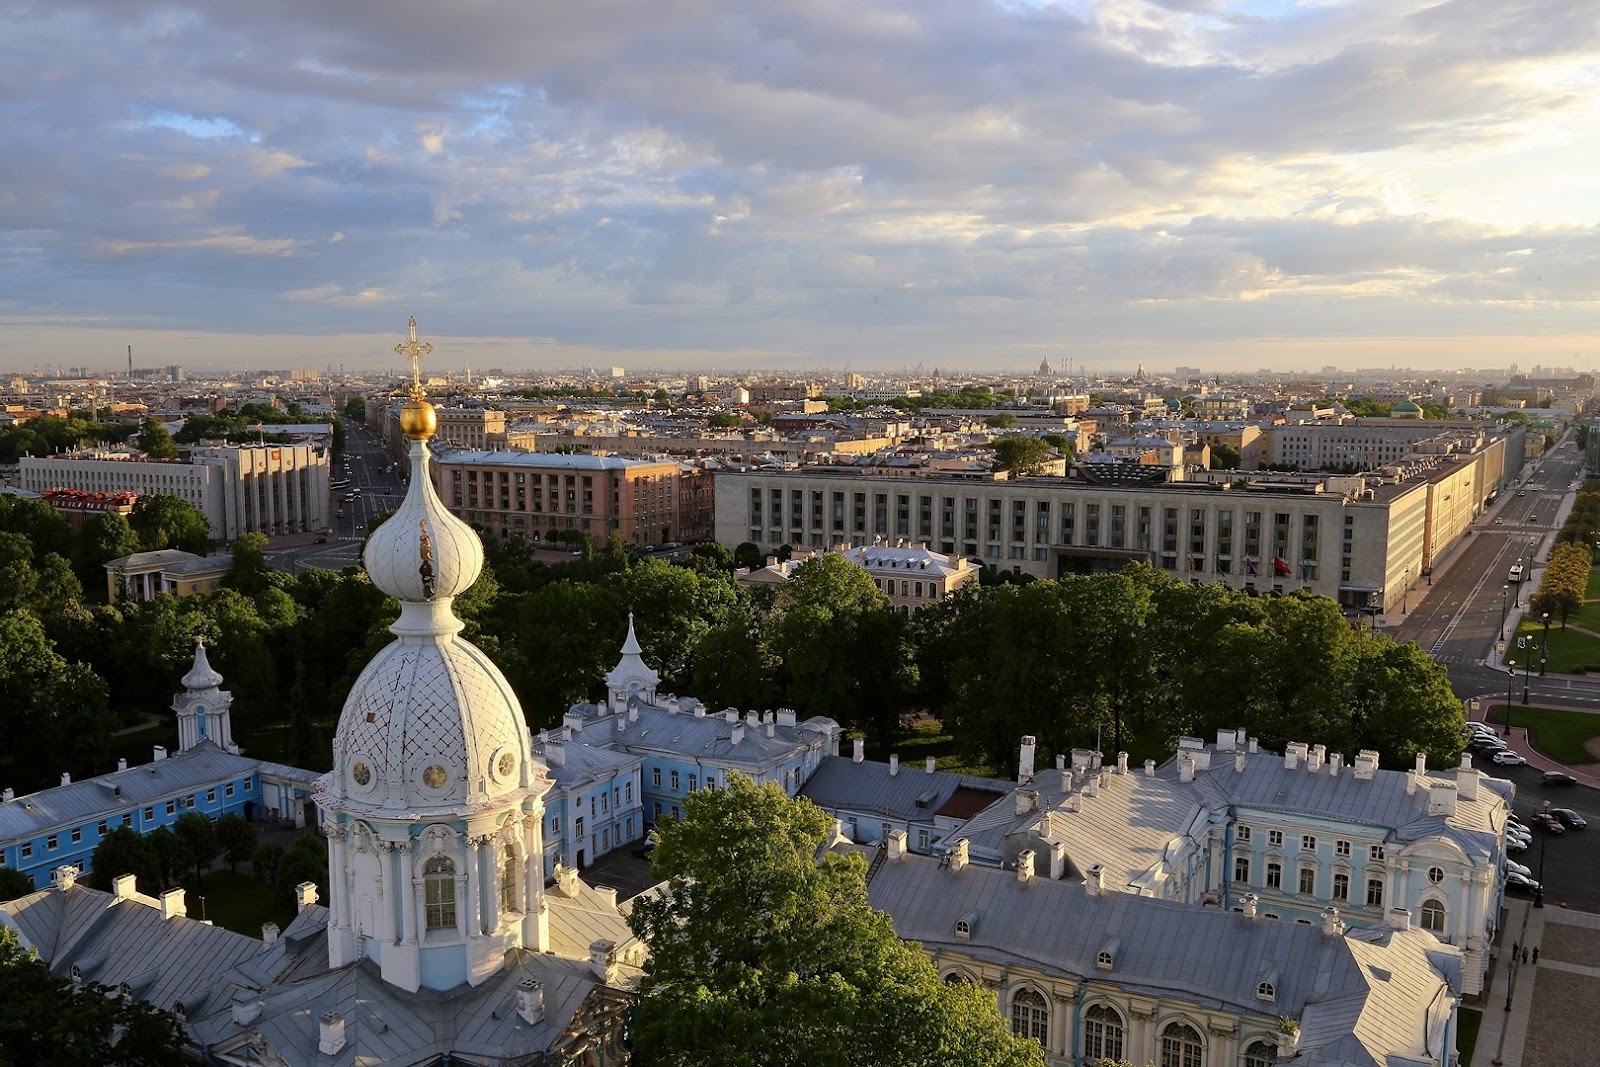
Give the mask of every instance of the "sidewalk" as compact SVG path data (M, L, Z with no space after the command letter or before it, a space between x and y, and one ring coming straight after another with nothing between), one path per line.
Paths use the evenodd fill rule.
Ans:
M1600 968L1570 959L1582 955L1588 942L1600 935L1600 916L1568 911L1547 901L1542 909L1523 899L1506 898L1505 919L1483 1005L1483 1018L1473 1058L1473 1067L1555 1067L1593 1063L1591 1024L1596 1007L1591 998ZM1511 944L1543 949L1538 964L1512 959ZM1532 1024L1536 996L1549 1010L1541 1011L1536 1029Z

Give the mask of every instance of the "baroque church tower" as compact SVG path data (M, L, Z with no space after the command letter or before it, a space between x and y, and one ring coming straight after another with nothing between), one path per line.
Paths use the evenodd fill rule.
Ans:
M177 716L179 728L179 752L185 752L208 739L227 752L238 752L231 734L231 693L220 689L223 678L209 663L203 639L197 637L194 663L182 679L184 692L175 696L172 707Z
M330 841L329 964L335 968L367 957L378 966L385 981L409 991L478 985L501 969L509 949L547 950L549 939L542 867L543 797L553 784L533 757L523 712L507 680L482 651L458 636L463 626L451 604L481 573L484 557L478 536L444 507L431 484L428 443L438 421L420 386L419 360L432 346L418 343L414 317L407 341L396 348L412 361L413 386L399 421L409 443L410 487L398 510L371 535L363 559L374 585L402 602L399 619L389 628L397 637L368 663L345 701L335 736L333 770L320 781L318 796Z

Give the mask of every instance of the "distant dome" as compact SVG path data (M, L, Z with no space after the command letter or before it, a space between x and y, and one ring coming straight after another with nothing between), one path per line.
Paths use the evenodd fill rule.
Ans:
M1421 417L1423 413L1421 407L1412 401L1401 401L1393 406L1391 410L1391 417Z

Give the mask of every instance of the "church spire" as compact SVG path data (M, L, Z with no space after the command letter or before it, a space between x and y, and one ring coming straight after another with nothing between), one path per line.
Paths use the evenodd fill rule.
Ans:
M181 680L185 691L175 696L172 707L178 718L179 730L179 752L187 751L203 741L211 741L227 751L238 752L231 735L231 693L219 689L224 678L209 663L203 638L197 636L193 664Z
M636 636L633 613L629 611L627 634L621 650L622 655L616 667L607 673L606 678L610 703L614 710L625 710L628 699L633 695L644 701L653 701L659 680L659 673L647 665L642 656L642 648Z

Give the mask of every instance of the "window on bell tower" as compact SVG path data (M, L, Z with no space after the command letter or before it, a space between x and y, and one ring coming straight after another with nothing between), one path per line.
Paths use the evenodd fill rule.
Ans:
M521 912L516 889L517 881L516 876L517 858L511 846L507 844L503 851L502 866L500 882L500 908L502 913Z
M424 867L426 929L430 931L455 928L456 924L455 869L452 861L443 857L436 857L427 861Z

